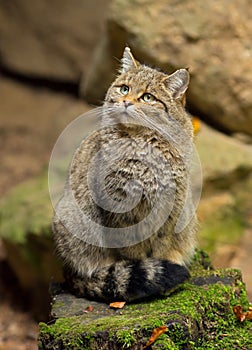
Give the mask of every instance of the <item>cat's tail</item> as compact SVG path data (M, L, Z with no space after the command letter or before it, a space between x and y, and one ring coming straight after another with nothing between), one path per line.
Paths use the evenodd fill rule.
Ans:
M116 300L134 301L140 299L165 293L185 281L190 276L188 271L185 267L166 260L148 258L144 260L133 260L117 262L107 267L102 268L93 273L91 277L81 277L68 271L65 275L67 284L71 292L80 297L84 297L106 301L110 302Z

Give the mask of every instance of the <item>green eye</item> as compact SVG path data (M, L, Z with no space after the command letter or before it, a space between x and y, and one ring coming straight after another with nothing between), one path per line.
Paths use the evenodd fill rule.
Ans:
M120 93L123 95L127 95L129 91L129 87L126 85L122 85L120 88Z
M149 93L146 93L141 96L143 97L141 97L144 102L149 102L149 103L154 101L156 100L154 96L153 95Z

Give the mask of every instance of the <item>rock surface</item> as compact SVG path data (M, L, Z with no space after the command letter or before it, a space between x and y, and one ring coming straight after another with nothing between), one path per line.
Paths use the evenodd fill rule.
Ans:
M10 2L0 2L0 65L9 70L26 76L30 76L47 80L69 82L77 84L82 74L86 72L87 66L91 56L91 53L102 29L102 22L109 0L96 0L95 15L92 14L94 7L91 0L80 0L68 1L64 0L42 1L14 0Z
M52 314L55 322L48 325L40 323L39 349L43 350L52 349L90 349L144 349L147 342L154 328L161 326L167 326L167 332L158 338L151 348L156 349L206 349L213 349L217 347L221 349L249 349L252 345L252 323L247 321L241 326L232 311L232 306L240 304L246 308L248 304L240 272L236 270L211 270L208 260L204 254L199 252L192 268L192 277L190 281L184 284L169 296L136 304L128 304L122 309L111 309L105 304L77 298L70 294L63 292L56 294L53 299Z
M226 135L212 128L201 122L200 130L195 139L195 144L201 164L204 182L208 183L219 178L226 179L236 175L234 175L238 170L246 172L252 172L252 145L245 144L242 142L232 137Z
M12 186L34 175L38 175L44 169L48 167L51 152L55 142L63 130L71 121L90 109L87 104L65 93L57 92L41 87L34 87L0 76L0 89L1 103L0 126L0 146L1 170L0 193L1 197Z
M107 23L107 31L98 49L91 69L82 88L86 97L93 102L102 99L107 88L108 82L113 80L113 76L117 63L114 57L120 58L126 42L130 47L138 60L163 68L169 73L180 67L190 67L191 81L188 98L188 106L206 119L209 122L229 132L241 132L252 136L252 98L251 94L252 66L251 38L252 34L252 8L249 0L220 1L214 0L210 2L198 0L181 0L174 2L163 0L154 1L148 0L113 0ZM104 74L100 74L102 68Z
M41 88L32 88L5 78L1 77L0 84L1 105L0 130L1 183L0 188L0 242L4 244L4 250L7 254L3 258L14 273L31 304L31 308L37 316L43 314L43 320L48 316L48 285L54 275L59 277L61 272L54 251L50 228L53 211L48 192L48 178L47 169L52 149L59 135L68 124L79 115L91 108L84 103L64 93L59 93ZM32 179L23 182L27 178Z
M31 306L36 314L42 313L43 309L46 311L48 307L48 286L52 278L61 279L61 269L54 253L54 248L51 236L51 226L50 222L53 213L47 188L47 175L45 171L42 176L33 179L19 185L9 192L7 196L2 199L0 203L1 222L0 231L0 237L3 241L7 254L6 258L10 267L18 279L19 283L26 295L30 300Z
M252 224L251 220L252 216L251 200L252 186L252 146L243 143L229 136L227 136L201 123L201 129L195 139L196 148L200 159L203 175L203 186L202 193L198 209L198 215L200 222L200 228L198 233L198 237L200 246L207 250L210 254L214 267L221 267L230 266L242 269L244 278L249 290L249 299L252 300L251 279L251 274L250 267L245 268L246 265L250 266L249 259L251 250L248 236L251 231ZM243 246L242 253L237 247L241 245Z

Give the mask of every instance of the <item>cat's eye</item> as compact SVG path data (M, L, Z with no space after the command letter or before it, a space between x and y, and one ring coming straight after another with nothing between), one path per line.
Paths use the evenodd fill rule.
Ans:
M152 94L148 93L144 93L141 98L144 102L148 102L149 103L155 101L156 99Z
M123 95L127 95L129 91L129 87L126 85L122 85L120 88L120 93Z

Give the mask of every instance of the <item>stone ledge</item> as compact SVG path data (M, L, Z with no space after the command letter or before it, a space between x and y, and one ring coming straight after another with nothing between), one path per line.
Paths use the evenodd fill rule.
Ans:
M124 308L116 310L112 309L106 304L76 298L72 295L62 291L54 295L51 312L53 319L49 324L40 323L39 350L56 349L139 349L143 349L152 333L153 329L162 325L166 325L169 330L158 339L149 349L207 349L235 349L252 349L252 322L239 323L232 311L232 306L241 305L247 309L248 303L245 288L240 271L232 269L213 270L202 254L198 254L193 266L191 280L181 286L166 297L134 304L126 304ZM85 312L86 307L91 306L95 307L92 312Z

